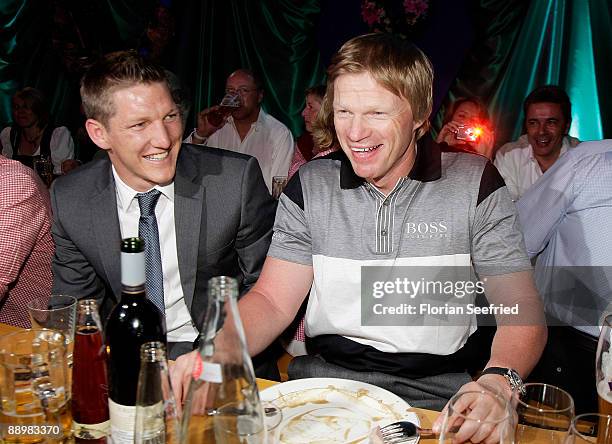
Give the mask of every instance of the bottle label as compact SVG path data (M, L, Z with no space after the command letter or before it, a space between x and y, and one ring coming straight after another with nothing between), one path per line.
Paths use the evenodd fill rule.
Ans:
M83 424L79 423L73 419L73 428L75 436L82 439L99 439L105 437L109 434L110 421L105 421L101 423L97 424Z
M108 401L111 425L111 435L114 444L133 444L134 440L135 416L135 406L127 406L118 404L109 398Z
M192 374L193 378L197 380L201 380L207 382L215 383L219 383L223 382L223 378L222 374L221 365L216 363L208 362L203 362L200 355L197 353Z

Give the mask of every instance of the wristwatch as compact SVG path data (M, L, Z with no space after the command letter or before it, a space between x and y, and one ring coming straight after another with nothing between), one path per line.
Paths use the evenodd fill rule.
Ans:
M516 370L511 368L495 367L490 367L483 370L480 376L487 374L492 374L501 375L505 377L509 384L512 390L519 393L523 395L525 394L525 390L524 385L522 379Z

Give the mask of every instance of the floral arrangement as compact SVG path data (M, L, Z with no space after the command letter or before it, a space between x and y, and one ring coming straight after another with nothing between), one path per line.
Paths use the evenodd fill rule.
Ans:
M412 32L414 26L426 17L429 7L429 0L362 0L361 5L361 15L363 20L373 32L385 32L398 34L405 38Z

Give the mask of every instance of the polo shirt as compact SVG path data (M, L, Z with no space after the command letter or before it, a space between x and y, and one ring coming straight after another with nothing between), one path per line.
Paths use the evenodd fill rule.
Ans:
M382 353L411 353L435 355L450 355L460 350L476 327L473 315L460 325L440 327L432 323L422 326L364 326L361 322L361 266L391 266L428 265L471 266L479 277L529 270L531 266L525 250L514 205L499 173L485 157L475 154L443 151L441 146L427 138L418 142L415 164L408 176L401 179L387 196L355 174L347 157L340 151L307 163L291 179L279 201L272 242L268 255L282 260L313 266L314 278L306 310L305 329L307 337L337 337L338 349L357 344Z

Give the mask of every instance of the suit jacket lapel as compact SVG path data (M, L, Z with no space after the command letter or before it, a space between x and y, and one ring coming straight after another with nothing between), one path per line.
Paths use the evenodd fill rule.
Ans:
M204 209L203 203L205 186L193 182L193 177L182 168L179 160L175 180L175 227L179 268L185 302L190 312L194 296L197 269L201 222Z
M121 234L117 211L116 194L114 182L109 160L106 168L103 169L104 173L100 176L97 185L99 193L92 198L91 205L91 221L95 235L99 254L108 280L117 299L121 292L120 250Z

